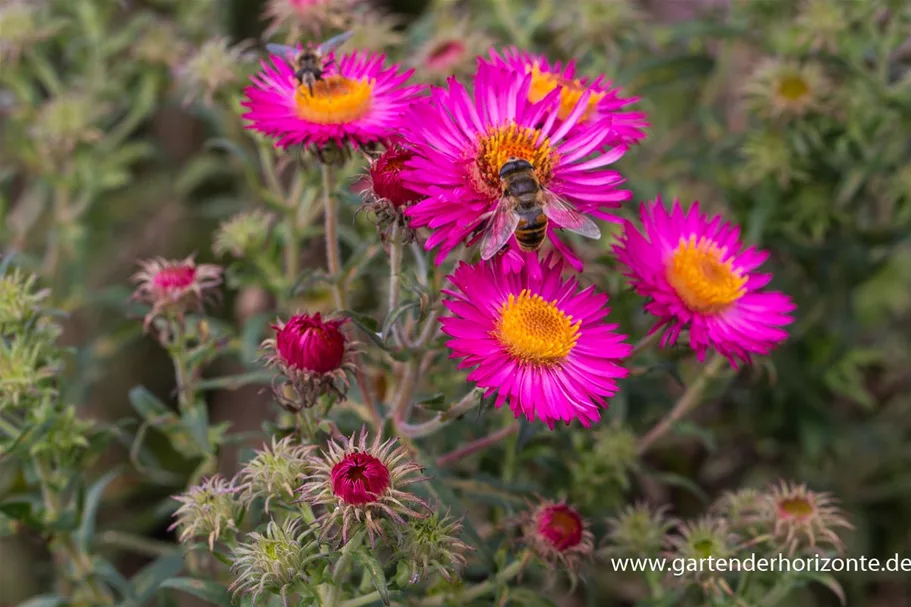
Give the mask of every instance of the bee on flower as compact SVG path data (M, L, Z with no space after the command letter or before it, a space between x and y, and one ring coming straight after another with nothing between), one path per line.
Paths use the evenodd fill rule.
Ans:
M530 101L532 74L522 74L483 62L479 64L471 94L457 78L449 78L447 89L435 89L430 98L414 104L402 127L417 155L406 163L405 177L413 190L427 197L407 210L413 228L428 227L432 232L425 245L428 250L437 249L436 263L440 265L452 250L463 243L471 245L492 232L492 241L499 245L505 233L511 272L523 264L516 237L510 237L508 228L536 230L536 242L528 247L537 250L547 239L577 270L581 270L582 262L559 237L561 227L596 239L601 233L590 218L611 219L609 212L631 197L631 192L617 188L624 180L617 171L602 170L620 158L627 149L622 145L603 152L605 140L610 134L611 117L596 117L577 129L594 91L584 91L568 116L560 120L559 89L537 102ZM522 177L519 184L509 177Z
M378 433L369 443L365 427L359 435L355 434L341 442L331 441L323 453L310 456L308 462L311 472L299 490L302 500L314 506L324 506L326 511L317 523L322 529L323 537L335 538L340 535L342 543L347 543L354 533L364 530L372 546L378 537L387 537L389 531L400 540L410 518L426 518L429 514L429 506L424 500L404 489L410 485L426 480L419 465L407 459L407 451L393 439L382 441Z
M385 57L365 50L335 57L334 53L319 54L319 78L312 82L298 77L302 67L297 60L299 54L283 52L270 55L269 62L262 61L262 71L252 77L252 86L247 87L243 104L248 110L244 115L248 128L273 138L278 148L300 145L323 156L322 148L344 150L386 142L393 137L409 104L422 89L422 85L405 85L412 72L401 72L397 65L385 66Z
M750 364L753 355L766 355L789 335L784 327L792 323L795 306L790 298L783 293L761 290L772 280L772 275L755 272L770 254L754 247L744 248L739 239L739 228L723 221L720 216L711 218L701 213L698 202L685 211L677 200L669 213L659 197L653 203L641 205L641 232L628 220L614 250L636 292L650 300L645 306L645 310L659 319L650 333L665 329L661 339L662 347L674 344L685 328L689 328L689 344L701 362L712 348L736 367L738 360Z
M263 342L262 347L268 365L280 371L282 377L277 377L274 386L275 395L280 404L288 410L294 412L313 406L322 394L331 394L341 400L345 398L348 387L347 373L353 370L352 356L357 344L350 341L341 329L347 319L324 319L319 312L313 315L299 313L290 317L287 322L279 321L272 326L276 336Z

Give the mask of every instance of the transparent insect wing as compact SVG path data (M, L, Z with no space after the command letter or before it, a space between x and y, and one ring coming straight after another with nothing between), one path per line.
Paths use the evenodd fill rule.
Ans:
M339 47L345 42L350 39L354 32L352 31L348 31L337 35L322 43L318 49L320 53L325 54L332 52Z
M561 198L550 192L545 192L545 199L542 207L543 213L559 227L592 239L598 239L602 236L600 229L592 219L580 213L567 202Z
M514 205L509 198L505 197L500 200L494 213L489 220L481 241L481 258L486 261L493 257L509 240L514 233L520 222L520 217L515 211Z
M283 57L287 59L293 59L298 54L298 50L289 46L270 43L265 46L271 54Z

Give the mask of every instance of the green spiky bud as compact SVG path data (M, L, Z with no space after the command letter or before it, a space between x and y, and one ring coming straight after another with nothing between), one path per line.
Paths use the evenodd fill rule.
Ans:
M220 225L216 234L213 249L217 255L222 256L228 253L238 258L257 253L261 253L269 236L274 217L266 212L256 211L239 213Z
M251 594L254 605L264 591L286 597L288 592L296 583L306 582L319 566L316 562L327 557L320 550L319 543L315 538L311 529L300 530L301 518L288 518L280 525L271 520L263 533L253 532L247 536L247 541L238 545L232 553L232 571L236 577L230 588L234 594Z
M448 514L442 515L436 508L433 514L427 518L410 520L407 528L403 534L403 542L402 551L410 573L407 583L414 584L427 576L429 572L435 571L448 581L452 581L465 564L464 553L473 550L458 538L462 525L460 520L453 519Z
M214 543L227 531L237 531L236 521L240 508L235 496L237 489L219 474L203 481L200 485L192 486L184 493L173 498L181 504L175 513L176 520L170 528L179 528L178 540L185 543L197 537L206 537L210 551L214 550Z
M296 490L308 470L307 459L313 447L299 444L292 435L278 441L272 437L271 447L266 445L238 472L238 483L240 490L240 498L246 505L257 498L265 499L265 509L268 513L272 499L289 503L296 499Z

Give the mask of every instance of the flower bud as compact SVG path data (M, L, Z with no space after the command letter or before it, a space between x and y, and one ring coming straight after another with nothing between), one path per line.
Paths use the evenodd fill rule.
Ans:
M247 504L257 498L265 499L265 509L268 514L271 501L275 499L289 503L294 500L295 492L307 470L307 457L313 447L299 444L292 435L278 441L272 436L271 447L266 445L242 468L238 474L241 501Z
M640 502L624 509L614 518L608 520L609 532L607 538L609 545L605 552L632 556L637 557L657 555L665 545L667 532L677 524L675 520L666 516L667 505L654 509L644 502Z
M552 571L559 565L568 573L572 586L576 585L578 571L585 562L590 560L593 554L593 535L588 529L588 523L581 516L578 511L563 501L557 502L543 500L535 507L522 515L522 522L524 541L547 566Z
M269 522L264 533L252 532L247 535L247 541L238 545L232 553L233 562L232 571L237 577L229 589L235 594L251 594L254 605L264 590L285 597L289 588L296 583L307 580L310 576L317 560L321 560L319 543L312 535L310 529L300 530L301 518L289 517L280 525L273 521Z
M705 517L693 522L679 524L674 534L668 536L666 543L667 550L663 555L668 559L684 559L688 562L698 561L712 557L716 559L726 559L735 555L739 538L730 531L728 524L725 520L711 517ZM723 574L700 568L694 571L687 570L683 576L669 576L668 580L674 583L681 583L686 586L693 585L699 586L708 594L716 596L731 595L732 591Z
M711 513L726 520L733 529L742 529L754 526L762 520L763 512L767 510L768 497L754 489L748 488L732 492L725 492L710 508Z
M343 399L348 387L346 371L352 368L350 357L352 348L341 329L346 319L324 320L319 312L314 315L299 313L294 315L285 323L280 321L272 327L276 332L275 338L264 341L263 347L270 365L279 369L288 381L285 385L278 383L275 391L276 397L283 406L293 411L312 406L322 394L331 393ZM286 385L292 389L292 397L288 397L285 390Z
M235 499L236 488L219 474L205 480L199 485L192 486L184 493L173 498L181 504L175 513L176 520L168 529L179 528L178 540L184 543L197 537L207 537L209 551L214 550L214 543L227 531L237 531L235 520L239 511L239 505Z
M800 64L772 59L766 59L751 75L744 89L750 107L759 115L772 119L785 119L798 117L820 108L828 93L829 83L821 67L813 63Z
M450 75L468 77L476 67L476 58L490 48L492 42L466 19L454 20L438 13L433 16L436 21L434 25L434 35L418 49L413 63L420 78L435 84L443 84Z
M447 515L441 515L438 507L430 517L410 520L407 528L404 533L402 551L409 566L410 576L407 583L416 584L430 572L435 570L445 579L451 582L465 564L464 554L473 549L457 538L462 526L461 520L456 520Z
M836 505L836 500L829 493L819 493L809 490L806 485L782 481L768 490L765 515L774 525L773 533L777 541L782 543L791 556L800 549L814 549L823 545L828 545L841 553L844 548L843 543L834 528L854 529L853 525L846 519L841 511Z
M291 39L297 39L303 37L320 37L324 29L343 29L346 23L350 21L351 11L359 0L268 0L262 18L270 23L262 37L269 38L281 30L287 28Z
M222 269L218 266L209 264L196 264L192 255L181 261L167 260L161 258L139 262L141 270L132 277L137 286L132 298L150 304L152 308L145 318L144 324L146 329L157 315L171 315L181 318L187 311L201 311L208 291L221 284Z
M49 17L46 3L41 0L5 0L0 10L0 63L6 64L17 60L23 50L51 36L64 24L60 21L52 21Z
M628 428L613 426L604 426L594 436L594 443L591 452L569 463L573 480L572 499L577 505L602 508L621 504L625 493L629 486L629 473L638 467L637 437ZM578 451L586 449L587 437L581 434L573 435L573 441Z
M0 277L0 335L10 335L14 332L18 332L19 326L30 321L38 316L41 302L51 293L48 289L36 290L37 276L23 274L18 268Z
M222 256L228 253L239 258L261 253L269 237L274 217L270 214L257 210L238 214L221 224L216 234L213 249L217 255Z
M381 237L383 241L388 239L393 229L398 231L403 242L407 243L413 241L414 233L408 226L408 221L404 213L408 206L423 199L424 196L410 189L408 182L403 179L402 173L407 162L414 157L414 152L397 144L392 144L377 158L369 164L367 177L368 185L363 192L364 202L362 209L374 214Z
M238 84L243 80L248 65L252 63L254 54L248 50L249 45L246 41L232 46L226 37L218 37L205 43L176 69L178 80L185 92L184 102L188 104L200 99L204 105L211 105L214 95L219 91Z
M180 36L179 28L172 22L158 19L154 19L144 29L135 45L131 47L131 53L138 61L155 66L175 67L188 50L188 45Z
M373 546L377 536L385 536L390 527L396 536L401 537L403 532L395 526L408 526L408 518L424 518L429 507L422 499L403 490L406 486L425 480L419 465L404 459L407 453L393 438L382 443L378 434L368 446L366 428L357 439L355 433L341 444L332 440L324 453L309 457L308 465L313 471L299 490L303 500L313 505L325 505L328 511L320 519L324 536L333 537L340 532L342 543L346 543L357 527L365 529Z
M30 132L39 153L53 159L59 159L71 153L79 144L97 141L101 136L101 131L96 127L106 110L105 105L88 94L80 91L69 91L50 98L38 107L30 128Z

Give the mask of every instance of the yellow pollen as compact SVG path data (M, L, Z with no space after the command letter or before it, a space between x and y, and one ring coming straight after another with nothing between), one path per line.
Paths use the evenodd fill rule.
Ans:
M777 91L780 97L787 101L794 102L803 100L810 92L810 88L807 82L799 75L790 75L782 78L777 85Z
M567 119L578 103L587 88L580 80L571 80L555 74L541 71L536 63L529 70L532 76L529 92L529 101L535 103L543 99L557 87L562 87L560 95L560 104L558 116L562 120ZM604 98L605 93L593 92L587 102L587 107L578 121L583 122L589 118L600 100Z
M814 514L815 510L814 506L805 498L796 497L794 498L787 498L780 501L778 505L781 512L788 517L799 519L804 519L809 517Z
M747 279L740 272L733 269L731 260L721 261L725 251L703 237L697 241L696 236L690 236L689 239L681 239L667 267L666 274L668 281L690 310L702 313L719 313L742 296Z
M498 195L501 189L499 173L502 166L512 157L524 159L532 165L541 184L546 185L552 180L554 168L559 157L547 138L537 129L510 124L512 125L491 127L486 134L479 137L476 155L477 185L481 190L485 190L492 195Z
M510 294L507 301L502 305L495 335L500 342L512 356L526 363L547 366L554 366L565 360L578 341L581 322L572 323L573 319L558 308L555 301L547 303L540 295L532 294L527 288L517 296Z
M301 84L295 92L294 98L298 116L309 122L319 124L343 124L353 122L366 114L371 106L374 82L370 80L354 80L335 75L313 83L313 94L311 95L307 84Z

